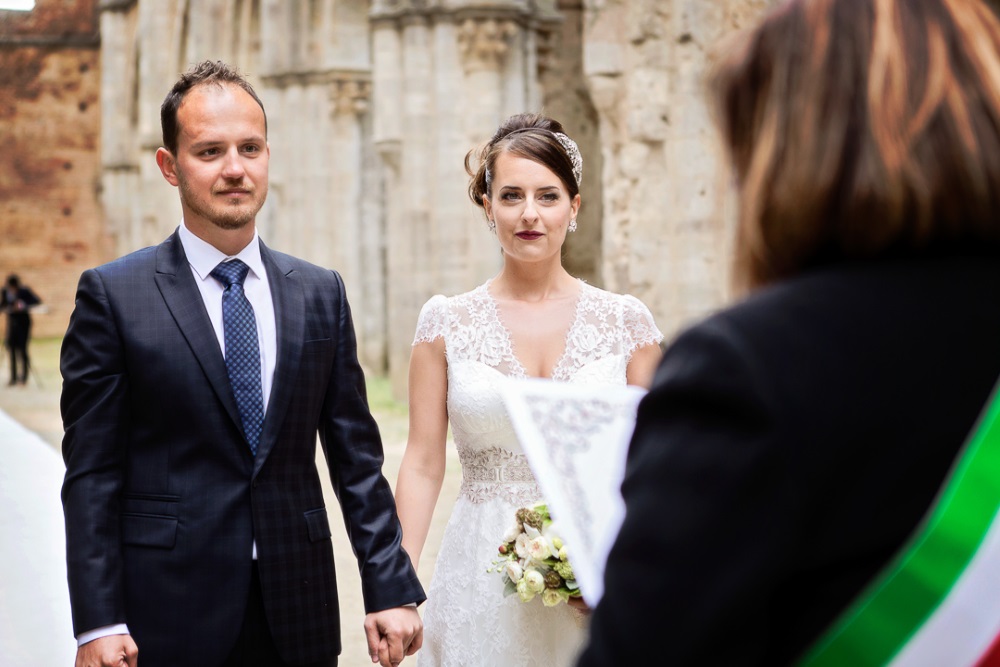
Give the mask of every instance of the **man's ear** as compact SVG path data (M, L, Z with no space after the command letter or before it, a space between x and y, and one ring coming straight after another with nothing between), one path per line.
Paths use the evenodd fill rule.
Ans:
M155 156L157 164L160 169L163 176L167 182L174 186L178 186L179 181L176 172L176 162L172 153L164 147L157 148Z

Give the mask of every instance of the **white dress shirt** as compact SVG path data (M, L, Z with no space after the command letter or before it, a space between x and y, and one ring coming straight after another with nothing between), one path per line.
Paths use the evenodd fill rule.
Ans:
M236 255L227 256L216 248L193 234L182 222L179 228L179 237L191 270L204 302L221 350L225 355L225 345L222 309L223 285L209 274L221 262L239 259L249 266L249 271L244 283L244 292L254 311L261 357L261 374L263 405L266 414L276 361L277 351L276 325L273 302L265 269L260 253L259 237L255 229L252 241ZM77 638L79 646L101 637L117 634L129 634L126 624L116 624L83 632ZM257 558L255 541L252 548L252 559Z

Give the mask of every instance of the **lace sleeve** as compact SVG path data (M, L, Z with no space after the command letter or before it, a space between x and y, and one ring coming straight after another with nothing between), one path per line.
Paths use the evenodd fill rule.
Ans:
M651 312L639 299L630 295L623 295L623 317L626 334L628 340L627 351L629 355L635 350L650 344L659 344L663 339L663 335L654 322Z
M448 325L448 311L447 298L440 294L434 296L425 303L420 312L412 346L425 342L431 342L444 336Z

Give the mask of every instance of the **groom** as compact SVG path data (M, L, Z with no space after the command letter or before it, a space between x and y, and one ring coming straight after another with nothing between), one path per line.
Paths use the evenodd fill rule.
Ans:
M368 408L349 307L339 275L267 248L256 234L255 218L267 194L269 149L263 105L243 76L221 62L203 62L182 75L160 108L164 145L155 156L164 178L180 192L183 223L166 241L83 273L62 351L65 480L62 493L66 523L68 572L75 634L79 644L77 665L136 665L137 650L142 667L190 665L336 665L340 648L338 601L330 529L315 459L317 431L361 572L370 655L386 667L419 649L423 629L414 605L425 597L405 551L391 491L381 472L383 454L378 430Z

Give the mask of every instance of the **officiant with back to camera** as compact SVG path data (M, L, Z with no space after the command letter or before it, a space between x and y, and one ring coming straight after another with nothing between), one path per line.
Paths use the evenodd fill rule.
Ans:
M744 300L685 331L669 348L639 409L622 489L627 513L605 569L605 595L596 606L581 667L646 663L724 665L784 665L806 658L808 665L997 664L954 653L979 625L993 629L978 644L1000 661L995 566L983 585L971 587L972 615L941 624L943 635L914 647L926 628L902 622L949 611L935 596L945 578L941 566L976 552L975 540L953 547L996 514L1000 476L994 471L977 476L981 487L964 497L977 512L958 516L959 530L941 535L924 523L972 431L1000 375L1000 24L980 0L794 0L782 3L720 60L712 88L722 132L737 178L740 208L735 249L735 278L750 291ZM926 543L945 555L916 576L906 569ZM896 590L895 604L879 591ZM656 648L642 639L652 629Z
M566 605L544 606L539 598L523 603L516 595L504 598L501 578L487 569L518 508L542 499L503 405L499 385L513 378L547 378L562 382L648 385L659 358L661 336L648 309L637 298L603 291L571 276L561 264L566 235L576 230L582 161L578 147L557 121L537 114L520 114L507 119L477 156L473 150L466 156L470 198L484 211L489 230L496 234L503 257L500 273L470 292L451 297L433 296L420 312L411 355L409 382L409 435L396 490L404 547L417 565L444 477L449 419L463 472L460 491L442 541L424 615L425 637L418 664L428 666L545 665L555 667L571 664L584 637L582 613Z

